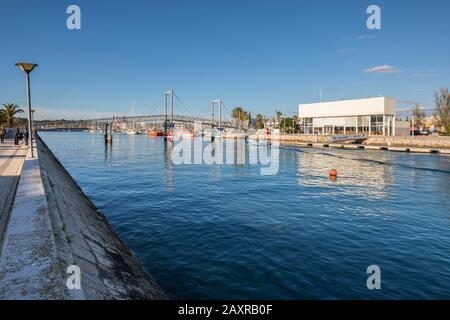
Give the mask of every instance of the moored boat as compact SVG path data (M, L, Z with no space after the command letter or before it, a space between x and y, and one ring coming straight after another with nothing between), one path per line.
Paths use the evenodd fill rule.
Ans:
M152 130L149 130L147 134L150 136L155 137L160 136L164 136L164 131L155 129L150 129Z

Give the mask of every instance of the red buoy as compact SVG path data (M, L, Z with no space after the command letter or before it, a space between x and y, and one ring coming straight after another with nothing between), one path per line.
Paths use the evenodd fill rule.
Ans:
M336 169L332 169L329 174L331 177L337 177L337 170Z

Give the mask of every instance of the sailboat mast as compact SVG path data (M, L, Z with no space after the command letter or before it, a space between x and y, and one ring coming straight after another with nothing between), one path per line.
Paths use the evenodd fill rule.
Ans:
M135 115L135 102L133 99L132 110L132 129L135 130L135 117L134 119Z

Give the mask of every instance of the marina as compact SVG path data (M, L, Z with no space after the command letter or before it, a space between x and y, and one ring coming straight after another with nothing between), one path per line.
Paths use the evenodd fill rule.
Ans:
M165 145L163 138L117 135L111 148L105 146L101 136L83 133L41 132L42 137L81 187L106 216L121 237L171 298L238 299L242 298L259 299L311 299L322 297L342 299L395 298L444 298L450 290L447 270L450 239L447 232L450 183L450 157L340 149L306 149L293 146L280 147L280 173L270 178L259 175L258 166L240 165L173 165L170 159L170 145ZM375 261L384 267L386 285L380 293L367 291L364 280L366 264ZM339 174L337 180L329 179L328 168L335 168ZM421 192L426 198L412 198L408 195ZM318 274L307 270L328 270ZM413 246L415 251L404 251Z
M384 0L372 5L358 1L125 1L80 1L75 4L16 0L2 3L2 51L0 73L0 301L35 300L38 307L51 300L49 311L65 318L68 308L54 312L55 301L77 300L106 301L101 308L126 317L135 312L159 319L290 319L311 312L319 317L325 311L336 317L341 306L346 306L345 315L355 313L354 304L383 318L386 314L378 300L408 300L402 311L424 308L423 300L450 300L450 67L448 38L450 2L430 0L408 4ZM113 303L109 300L141 300L145 303Z

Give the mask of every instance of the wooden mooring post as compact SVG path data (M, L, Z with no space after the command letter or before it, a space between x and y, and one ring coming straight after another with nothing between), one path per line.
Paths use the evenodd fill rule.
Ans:
M105 135L104 133L105 140L105 144L112 144L113 137L112 132L112 124L106 123L105 126Z

